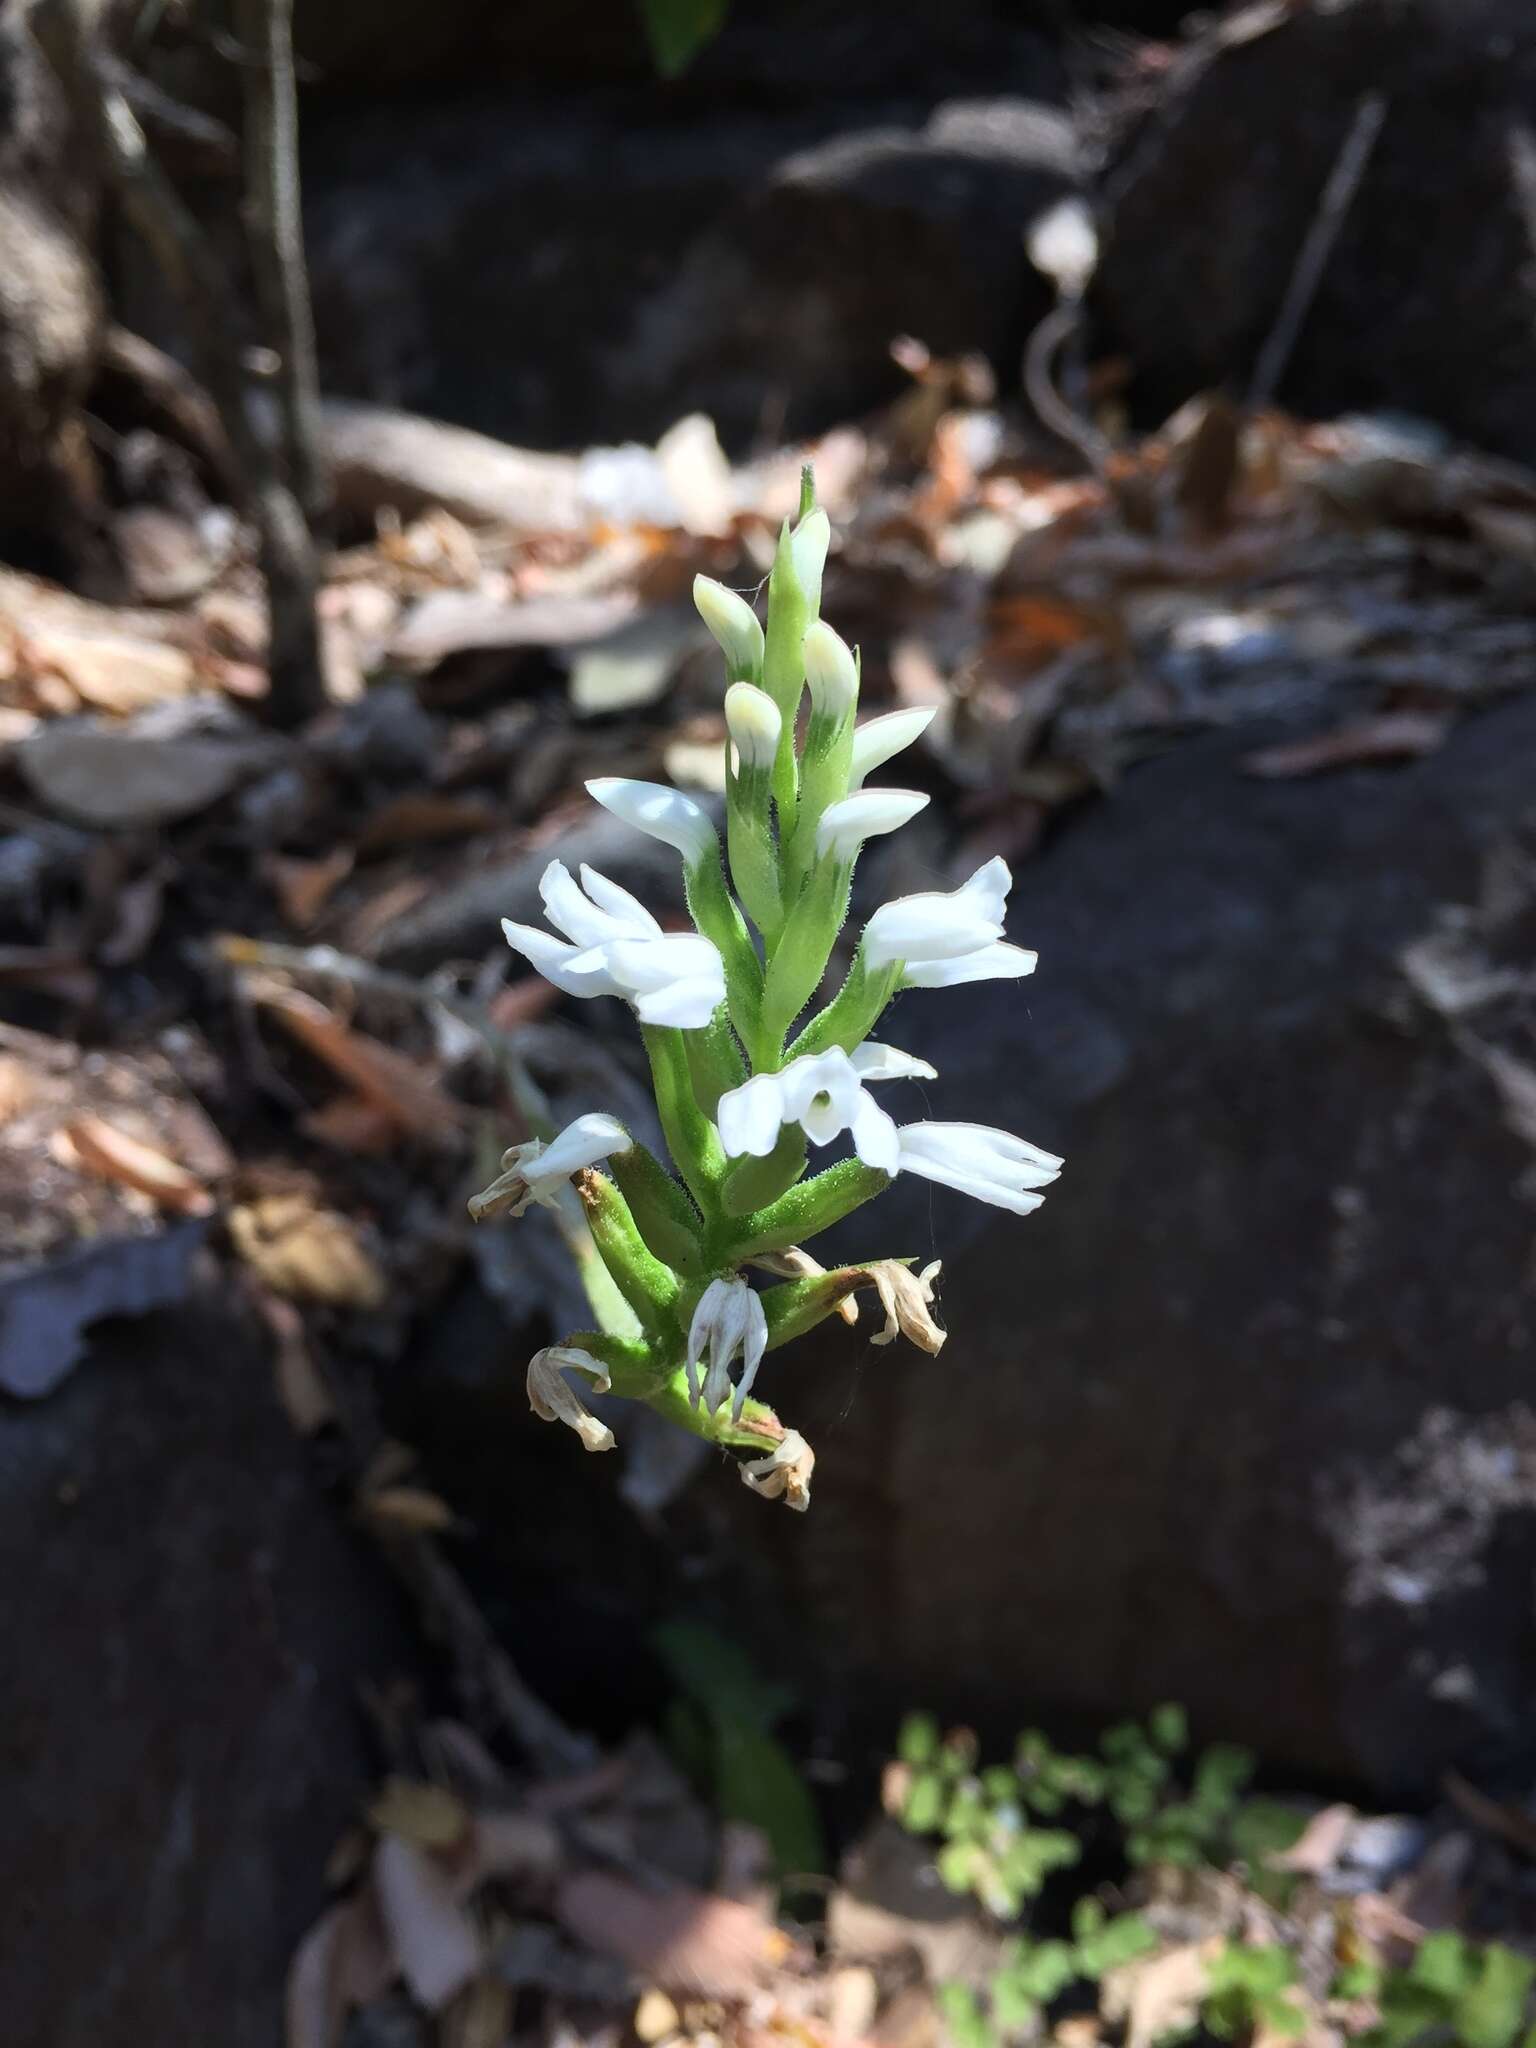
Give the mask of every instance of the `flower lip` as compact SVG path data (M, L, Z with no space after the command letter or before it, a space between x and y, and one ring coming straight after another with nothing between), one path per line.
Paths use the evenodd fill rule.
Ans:
M1000 1129L971 1123L921 1122L901 1127L898 1133L901 1168L1022 1215L1040 1206L1044 1197L1036 1191L1056 1181L1064 1160Z
M858 670L854 655L838 633L823 621L817 621L808 628L803 642L803 659L815 716L839 722L852 711L858 692Z
M717 833L706 809L683 793L667 785L621 777L601 777L588 780L585 787L594 800L623 821L675 848L691 868L718 849Z
M851 864L866 839L898 829L918 814L930 802L927 794L901 789L861 790L828 806L817 823L816 850L818 859L833 858L841 864Z
M735 746L742 772L772 768L780 739L782 720L778 707L766 692L748 682L736 682L726 691L724 707L728 732Z
M936 716L937 706L925 706L884 713L855 728L852 745L850 789L856 791L861 788L867 776L918 739Z
M697 610L725 655L732 678L752 678L761 673L765 643L763 628L751 606L736 592L712 578L697 574L693 584L693 599Z

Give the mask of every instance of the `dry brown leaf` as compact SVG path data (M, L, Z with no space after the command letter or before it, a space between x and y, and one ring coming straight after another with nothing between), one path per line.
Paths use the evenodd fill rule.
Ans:
M1126 2021L1126 2048L1152 2048L1161 2035L1193 2025L1205 1992L1211 1963L1223 1946L1223 1936L1213 1936L1122 1965L1106 1974L1102 1984L1101 2009L1106 2019Z
M288 985L265 978L251 977L246 984L253 998L274 1013L287 1030L335 1072L355 1092L396 1124L403 1134L419 1139L439 1142L468 1119L466 1108L442 1091L418 1063L358 1031L316 999Z
M683 1888L662 1894L646 1890L627 1879L607 1872L589 1871L570 1877L556 1889L554 1917L572 1938L598 1952L616 1957L641 1976L669 1990L720 1998L745 1998L793 1953L788 1938L753 1908Z
M336 1408L329 1389L315 1362L302 1316L292 1302L264 1292L260 1297L261 1311L274 1337L274 1378L279 1399L294 1430L304 1436L312 1435L336 1419Z
M368 1808L368 1818L378 1832L394 1834L424 1850L449 1850L466 1841L473 1819L463 1801L445 1787L391 1775Z
M1295 742L1263 749L1245 756L1242 765L1248 774L1265 779L1297 778L1338 768L1420 758L1439 749L1452 724L1448 714L1436 711L1400 711L1385 713Z
M362 1510L375 1524L402 1533L440 1533L456 1527L456 1518L447 1503L427 1489L410 1486L384 1487L364 1495L361 1501Z
M503 814L493 806L470 798L429 791L410 791L389 800L370 815L358 835L357 846L359 853L375 853L403 846L434 843L472 837L495 830L503 821Z
M1337 1866L1357 1818L1356 1809L1346 1804L1336 1804L1324 1808L1310 1818L1297 1841L1287 1850L1269 1853L1263 1860L1269 1869L1320 1877Z
M285 922L301 932L313 927L336 889L352 871L355 856L350 848L338 847L314 860L269 853L261 863L261 871L276 893Z
M343 1094L304 1114L300 1121L304 1134L318 1142L355 1155L371 1156L388 1152L399 1143L401 1134L397 1122L376 1105L355 1094Z
M135 1189L149 1196L161 1207L178 1214L196 1216L211 1214L216 1205L213 1197L198 1178L163 1153L99 1117L87 1115L74 1119L62 1131L79 1165L99 1177Z
M373 1864L373 1886L390 1949L412 1995L432 2013L441 2010L480 1974L482 1956L474 1924L458 1899L449 1873L430 1855L395 1834L382 1837Z
M239 1254L274 1293L291 1299L317 1301L333 1306L367 1309L379 1308L387 1294L385 1278L349 1220L318 1205L304 1192L267 1195L236 1207L229 1216L230 1235Z
M83 706L124 715L172 698L185 696L196 687L196 670L192 657L182 649L134 637L43 628L26 633L23 654L34 668L63 678Z
M394 1974L382 1927L371 1893L365 1891L330 1908L303 1938L290 1964L286 1992L286 2048L336 2048L349 2011L382 1995Z

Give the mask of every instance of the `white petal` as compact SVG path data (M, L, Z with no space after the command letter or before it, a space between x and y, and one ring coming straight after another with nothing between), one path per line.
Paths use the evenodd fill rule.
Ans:
M863 1093L852 1120L851 1131L855 1152L863 1164L894 1176L900 1170L901 1158L898 1131L894 1121L869 1095Z
M868 775L918 739L936 714L937 705L890 712L877 717L856 728L853 736L850 783L850 790L859 790Z
M768 1333L765 1312L760 1297L748 1287L746 1297L748 1307L742 1341L742 1367L732 1411L733 1422L739 1423L747 1397L754 1382L766 1350Z
M688 866L696 865L718 848L717 834L707 812L695 801L669 786L624 778L608 777L589 780L585 786L594 800L627 823L677 849Z
M617 1153L627 1152L632 1147L632 1140L622 1124L614 1117L601 1113L589 1113L577 1118L543 1148L535 1161L527 1162L524 1167L525 1177L530 1181L556 1178L567 1179L578 1170L595 1164Z
M584 863L579 870L581 886L593 903L625 926L629 934L635 936L660 935L662 928L647 908L627 890Z
M579 887L562 862L556 860L549 863L540 879L540 894L550 921L580 949L590 948L627 932L628 925L592 903Z
M817 859L834 858L841 863L851 863L866 838L894 831L914 818L930 801L926 794L910 791L881 789L860 791L829 806L818 821L816 843Z
M1002 856L995 856L973 874L955 893L956 901L966 906L968 912L983 921L1001 926L1005 920L1008 895L1012 884L1011 871Z
M799 1122L811 1142L824 1145L850 1125L861 1095L858 1079L848 1055L838 1046L819 1054L804 1056L792 1062L782 1075L787 1121Z
M855 1072L864 1083L904 1079L938 1079L937 1070L927 1062L893 1047L871 1040L856 1048L850 1057Z
M819 610L825 561L830 541L830 521L825 511L817 506L801 521L791 535L790 551L796 576L810 609L814 613Z
M731 675L748 678L760 672L764 654L764 631L751 607L741 596L714 579L697 575L693 585L694 603L705 623L726 656Z
M728 733L736 748L742 769L771 768L777 751L782 725L780 710L766 692L747 682L736 682L726 691L724 708Z
M1056 1180L1062 1160L1002 1130L968 1123L921 1123L903 1127L899 1132L900 1168L1024 1215L1040 1205L1042 1197L1033 1191Z
M722 1279L714 1279L707 1286L696 1307L690 1323L686 1347L685 1364L690 1397L695 1404L701 1398L697 1368L705 1350L709 1346L728 1292L728 1282Z
M910 988L945 988L988 979L1025 977L1035 971L1038 957L1035 952L1004 942L995 942L953 958L906 964L902 978L903 986Z
M635 1000L636 1013L643 1023L687 1030L701 1029L707 1027L724 999L723 982L710 977L675 980L658 991L640 994Z
M537 972L562 991L573 996L589 997L620 992L608 971L605 960L591 949L583 951L540 929L503 919L502 928L509 945L526 957Z
M765 1157L772 1151L785 1118L781 1076L777 1074L762 1074L721 1095L717 1106L716 1119L723 1149L728 1157L752 1156Z
M606 1392L612 1383L606 1367L589 1354L573 1346L551 1346L535 1354L528 1367L526 1386L531 1409L541 1420L562 1422L576 1431L587 1451L599 1452L615 1448L614 1433L590 1413L563 1375L565 1370L587 1373L593 1380L596 1392Z
M1011 878L1006 863L999 857L988 862L953 892L922 892L884 904L869 919L862 942L866 964L875 970L901 959L912 964L951 959L974 953L1001 939Z
M814 711L817 716L839 722L853 709L858 689L858 672L855 657L841 637L827 624L818 620L807 630L803 645L803 659Z

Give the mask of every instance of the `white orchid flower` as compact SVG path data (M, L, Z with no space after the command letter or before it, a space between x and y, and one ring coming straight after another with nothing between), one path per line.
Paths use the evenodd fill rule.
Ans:
M734 1276L714 1279L705 1290L692 1317L687 1342L685 1366L690 1399L712 1416L731 1390L730 1367L738 1352L743 1361L732 1410L732 1421L738 1421L767 1347L767 1322L761 1299L743 1278ZM708 1364L701 1388L697 1368L707 1352Z
M742 772L771 769L778 748L783 719L772 698L761 689L745 681L732 684L725 694L724 709L728 733L735 747Z
M855 728L852 743L849 790L860 791L869 775L918 739L936 715L937 705L894 711L880 715Z
M812 1144L825 1145L845 1130L851 1134L855 1151L864 1164L894 1174L900 1165L897 1125L866 1090L865 1081L937 1076L930 1065L891 1048L869 1042L851 1056L838 1047L793 1060L779 1072L760 1074L721 1096L716 1113L722 1146L728 1157L768 1157L785 1125L799 1125Z
M528 1365L526 1385L531 1410L542 1420L563 1422L577 1433L585 1449L595 1453L615 1448L614 1433L588 1410L564 1374L577 1371L591 1378L595 1392L606 1393L612 1384L607 1367L576 1345L555 1345L538 1351Z
M897 789L863 790L830 804L817 822L816 851L818 860L833 859L841 865L851 865L866 839L899 829L917 815L929 802L927 794Z
M1018 978L1035 971L1037 954L1002 940L1011 875L1005 860L995 856L953 892L926 892L891 901L873 912L860 942L865 965L874 972L901 962L903 987L939 988L990 978Z
M817 621L808 628L803 641L803 658L814 714L838 723L852 710L858 693L858 672L854 655L840 635L825 622Z
M610 1114L590 1113L577 1118L547 1144L534 1138L503 1152L500 1177L467 1205L476 1222L501 1214L522 1215L531 1203L573 1216L570 1180L576 1172L631 1149L633 1141L624 1126Z
M751 1490L768 1499L783 1498L787 1507L802 1512L810 1507L810 1487L815 1461L814 1451L798 1431L788 1430L772 1452L761 1458L744 1461L739 1468L743 1483Z
M765 644L763 628L752 608L739 594L712 578L697 574L693 584L693 601L702 618L727 658L728 672L734 679L751 677L761 673Z
M584 787L597 803L627 823L677 850L690 870L718 850L718 835L707 811L694 800L668 785L616 777L590 779Z
M1040 1206L1044 1198L1036 1191L1056 1181L1064 1160L1004 1131L971 1123L920 1122L899 1128L899 1167L1024 1216Z
M562 862L552 861L544 872L539 888L549 918L563 937L505 919L502 927L509 944L524 955L542 976L573 997L615 995L633 1003L643 1022L697 1029L707 1024L724 998L724 967L713 943L696 932L667 933L630 892L583 864L579 888Z

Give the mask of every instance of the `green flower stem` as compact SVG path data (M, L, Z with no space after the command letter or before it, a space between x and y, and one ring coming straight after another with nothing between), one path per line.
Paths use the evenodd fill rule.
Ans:
M890 1175L851 1158L794 1187L776 1201L742 1221L729 1246L731 1262L804 1243L882 1192L890 1183Z
M738 1086L748 1077L739 1042L732 1029L726 1009L722 1006L704 1029L689 1030L684 1035L690 1074L697 1106L707 1118L714 1118L720 1095Z
M768 769L750 769L731 779L727 797L727 832L731 875L740 899L751 919L765 936L776 933L783 919L777 854L769 824L770 804Z
M806 1026L786 1052L785 1060L821 1052L838 1045L850 1053L868 1037L882 1013L899 989L902 969L899 962L870 974L859 951L839 994Z
M686 1039L688 1035L678 1028L641 1024L641 1035L651 1066L653 1085L662 1128L673 1164L707 1220L718 1212L718 1189L727 1165L714 1125L700 1107L694 1091Z
M612 1154L607 1165L646 1245L657 1258L680 1273L696 1272L701 1255L703 1220L688 1195L647 1148L637 1143L626 1152Z
M675 1359L663 1353L659 1357L655 1348L642 1339L628 1338L605 1330L576 1332L564 1340L566 1344L586 1351L606 1367L612 1382L611 1391L623 1398L649 1400L666 1385L677 1368Z
M798 801L798 772L795 751L795 727L804 681L803 641L817 613L801 584L793 563L790 528L787 521L782 529L769 579L767 620L762 685L778 707L783 724L772 774L772 790L777 807L781 839L793 829Z
M670 1315L680 1292L679 1276L654 1256L643 1240L626 1201L614 1182L590 1167L573 1177L597 1250L624 1299L636 1315L646 1336L671 1344L675 1335Z
M762 965L748 929L729 890L718 854L712 854L684 872L688 909L699 931L714 943L723 961L729 1016L744 1044L751 1045L758 1030L763 982Z
M714 1417L690 1400L683 1370L677 1369L660 1388L644 1396L649 1406L666 1420L711 1443L764 1455L773 1449L784 1433L772 1408L750 1398L745 1402L740 1424L731 1422L731 1401L724 1401Z
M745 1217L777 1199L799 1180L805 1170L807 1154L805 1134L799 1125L782 1126L773 1150L763 1158L746 1157L735 1162L728 1172L722 1190L723 1206L728 1217Z
M846 916L852 873L851 865L830 861L822 863L811 875L785 925L766 974L761 1011L760 1040L778 1050L792 1024L820 986L833 947Z
M860 1268L843 1268L789 1282L764 1291L762 1301L768 1325L768 1349L776 1349L800 1336L833 1314L861 1282L863 1275Z

